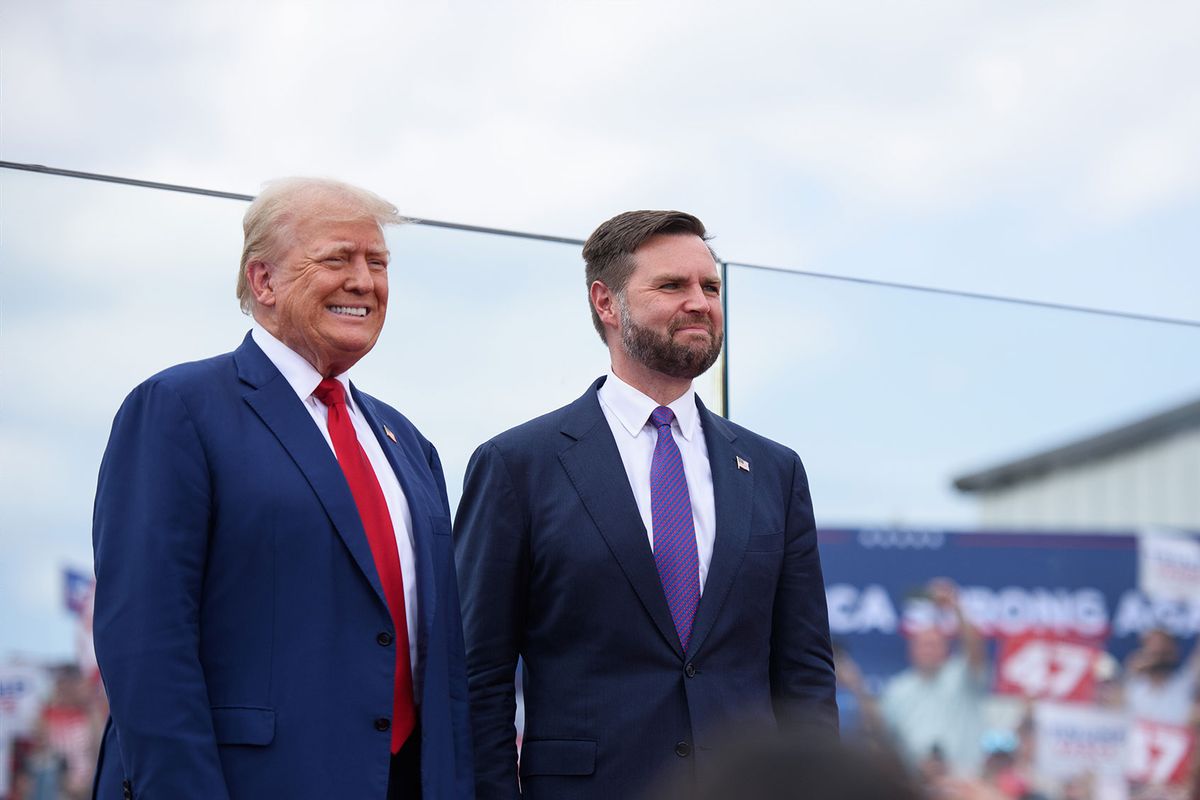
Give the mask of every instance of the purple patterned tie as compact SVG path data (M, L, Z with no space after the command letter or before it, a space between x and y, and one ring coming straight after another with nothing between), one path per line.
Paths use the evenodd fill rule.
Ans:
M654 543L653 548L656 565L674 624L685 652L688 646L695 612L700 598L698 553L689 493L680 452L673 438L671 425L676 415L668 408L660 405L650 415L649 423L657 428L658 436L651 465L650 478L651 512Z

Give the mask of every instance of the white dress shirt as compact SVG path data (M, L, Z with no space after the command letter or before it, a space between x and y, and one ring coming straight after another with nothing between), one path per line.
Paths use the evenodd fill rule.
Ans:
M343 384L347 405L359 442L367 456L382 489L395 532L403 581L408 638L416 699L421 696L417 682L417 600L413 530L410 507L394 471L387 459L379 441L353 400L347 372L335 377ZM323 378L311 364L256 323L252 329L253 340L285 378L300 399L336 457L328 427L328 408L312 394Z
M653 551L654 537L652 522L650 488L650 470L658 435L657 429L649 423L650 414L660 404L615 376L610 369L607 379L597 392L601 408L610 426ZM693 388L689 388L685 394L667 406L676 414L670 430L680 451L691 504L699 562L699 582L702 593L711 560L715 538L715 502L710 462Z

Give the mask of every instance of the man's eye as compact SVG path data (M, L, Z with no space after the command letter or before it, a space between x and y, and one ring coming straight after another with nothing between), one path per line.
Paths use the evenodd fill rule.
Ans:
M388 265L388 262L383 260L372 260L368 262L370 267L370 268L380 270L386 269Z
M720 291L720 285L705 285L705 291L712 294L719 295Z
M344 263L345 259L340 256L331 256L324 259L322 263L330 265L339 265Z
M668 290L673 290L678 288L679 284L671 282L672 283L666 283L662 284L660 288Z

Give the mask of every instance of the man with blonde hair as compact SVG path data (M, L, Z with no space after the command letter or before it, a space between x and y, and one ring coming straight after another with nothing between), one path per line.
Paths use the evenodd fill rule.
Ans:
M400 413L354 387L347 372L375 345L387 312L389 255L381 226L402 221L393 206L374 194L336 181L293 178L270 183L245 213L245 243L236 294L255 326L235 352L170 368L137 387L120 407L100 471L93 530L96 569L95 644L111 708L95 784L97 798L470 798L473 788L463 646L445 483L436 451Z

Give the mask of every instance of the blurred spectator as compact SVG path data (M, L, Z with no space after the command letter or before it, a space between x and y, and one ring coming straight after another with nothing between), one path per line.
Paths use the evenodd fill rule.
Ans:
M926 594L940 612L952 614L957 623L956 630L949 634L937 621L907 632L910 668L891 679L883 691L881 705L883 717L907 758L930 778L946 770L955 775L976 774L981 760L980 738L984 729L980 707L988 691L987 645L980 633L963 615L955 584L942 577L929 583ZM952 653L952 638L956 634L961 646L960 652Z
M1120 665L1116 658L1107 653L1102 653L1095 663L1093 669L1093 675L1095 683L1094 704L1102 708L1117 709L1125 708L1125 696Z
M830 739L827 734L810 737L744 734L732 740L733 744L716 755L698 785L669 786L649 796L657 800L924 800L926 796L898 765Z
M878 741L885 733L885 728L876 698L869 690L859 666L843 646L834 641L833 648L837 686L836 698L839 712L840 731L843 738L850 741L859 740Z
M83 675L76 665L71 664L38 668L43 674L52 676L53 690L35 705L35 721L12 741L12 763L3 766L11 770L12 782L10 792L3 800L81 800L90 797L93 772L101 729L106 711L102 687L97 679Z
M1153 628L1142 635L1140 648L1131 653L1126 661L1126 677L1124 689L1127 706L1134 718L1179 726L1189 725L1200 664L1200 647L1195 647L1186 665L1181 666L1178 644L1170 633L1161 628Z
M1017 735L1013 732L992 730L983 735L981 743L984 759L981 771L981 780L996 789L1007 798L1018 800L1026 796L1029 790L1028 780L1019 772L1016 758L1019 742Z
M64 755L52 746L47 734L47 727L44 721L39 724L29 753L24 762L16 796L25 800L58 800L63 796L68 767L67 760Z
M982 781L959 777L945 777L931 785L932 795L936 800L1009 800L1009 798L994 787Z

